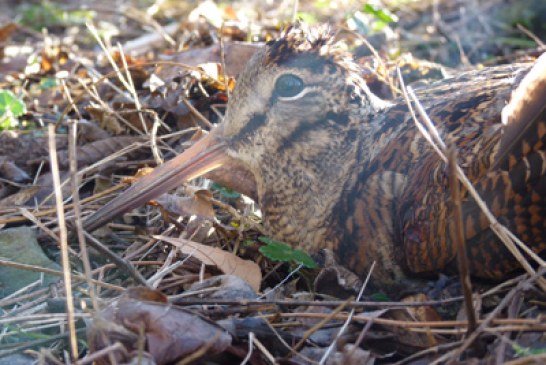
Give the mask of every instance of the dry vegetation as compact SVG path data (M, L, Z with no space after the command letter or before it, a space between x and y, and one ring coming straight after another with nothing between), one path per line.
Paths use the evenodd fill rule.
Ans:
M298 17L310 22L328 22L344 30L341 37L363 67L363 75L376 93L386 99L400 96L395 74L397 64L408 81L425 83L465 69L534 59L546 49L546 6L543 1L461 0L429 1L391 0L365 7L364 3L343 0L291 1L245 1L228 3L137 0L7 1L0 3L0 206L1 358L6 361L53 363L112 363L305 364L309 363L344 364L506 363L519 364L546 362L544 291L536 285L537 277L521 276L502 283L474 283L473 307L478 319L474 329L469 325L457 276L432 279L428 293L392 298L377 290L356 301L347 288L334 286L336 278L324 277L298 263L299 253L280 247L261 233L259 210L248 197L201 178L91 234L77 229L79 222L130 183L139 169L154 166L184 149L221 118L238 73L262 42L276 36L283 25ZM120 259L115 265L96 249L103 244Z

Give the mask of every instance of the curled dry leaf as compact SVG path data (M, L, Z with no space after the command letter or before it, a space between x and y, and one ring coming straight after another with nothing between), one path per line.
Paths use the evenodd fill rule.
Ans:
M0 156L5 156L6 159L20 166L24 166L33 162L49 161L49 151L47 134L40 130L36 130L31 133L27 133L15 131L4 131L0 133ZM66 149L68 144L68 140L65 135L56 135L56 143L58 150Z
M257 298L257 295L254 289L244 280L241 277L233 275L219 275L206 279L202 281L193 283L188 291L189 294L191 291L202 292L198 294L200 298L230 300L240 300L244 299L253 300Z
M97 121L98 125L105 130L110 133L114 135L118 135L123 134L126 128L122 126L116 115L111 111L101 107L87 106L85 109L91 116L93 120Z
M324 363L327 365L373 365L375 362L375 356L370 352L350 344L346 344L341 351L333 352ZM314 348L308 347L301 351L301 354L308 359L312 359L318 362L323 358L326 349L322 348ZM293 361L294 364L308 364L309 362L297 357Z
M88 166L117 152L133 143L143 142L146 140L142 137L126 136L118 136L95 141L78 148L77 153L78 167ZM58 151L59 164L61 168L67 168L69 164L68 151ZM129 159L137 158L140 152L138 151L144 147L141 147L123 156Z
M79 119L77 125L78 123L78 143L84 144L104 139L112 137L110 134L95 123L84 119Z
M205 264L215 266L224 273L239 276L248 283L255 291L259 290L262 276L259 266L255 263L248 260L244 260L229 252L213 247L208 246L182 238L176 238L159 235L153 237L171 244L180 249L184 254L191 255L200 260Z
M129 362L138 356L138 344L140 340L144 340L145 350L154 360L156 364L164 364L171 363L190 355L203 351L201 357L222 352L231 345L231 337L223 328L208 320L196 314L169 304L138 300L142 297L149 298L148 292L144 296L135 295L134 291L130 294L125 294L117 301L98 312L91 323L88 333L89 346L92 352L102 349L117 341L121 342L128 351L112 353L118 363ZM109 357L105 357L95 362L100 365L109 363Z
M321 269L314 281L313 285L316 292L331 295L338 298L347 298L358 293L363 284L361 279L355 274L342 265L338 263L334 253L331 250L323 249L314 258L320 262Z
M397 342L408 347L412 352L440 344L444 342L443 338L431 332L427 333L408 332L408 331L402 328L394 328L394 331L397 338ZM388 314L394 319L404 321L424 322L431 321L439 321L441 318L437 311L431 306L425 306L423 307L415 307L396 309L392 309ZM402 302L412 303L426 301L430 299L424 293L419 293L414 295L408 296L402 299Z
M0 176L5 179L18 183L28 182L32 180L28 174L13 162L6 159L0 156Z
M210 191L201 189L188 196L183 197L169 194L165 194L156 199L155 201L164 208L164 209L182 216L195 215L199 217L213 220L215 217L215 213L211 202L212 194Z
M226 42L224 46L225 60L226 69L225 74L231 76L236 76L242 71L246 63L255 52L263 47L260 45L241 42ZM217 63L221 63L221 52L219 43L211 46L203 48L197 48L184 51L174 55L172 61L193 66L212 62ZM172 66L164 66L158 72L158 76L164 80L169 81L178 76L181 68Z
M200 64L199 67L203 72L201 74L201 82L205 83L212 87L221 91L225 91L225 86L227 86L231 92L235 85L235 81L232 77L227 77L222 68L222 64L214 62L210 62L208 63Z

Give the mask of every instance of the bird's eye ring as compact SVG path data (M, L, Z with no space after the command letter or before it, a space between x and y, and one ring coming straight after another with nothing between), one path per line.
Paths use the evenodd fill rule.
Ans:
M293 97L299 94L304 88L304 84L303 80L299 77L293 74L285 74L279 77L278 77L275 83L275 92L278 96L283 97Z

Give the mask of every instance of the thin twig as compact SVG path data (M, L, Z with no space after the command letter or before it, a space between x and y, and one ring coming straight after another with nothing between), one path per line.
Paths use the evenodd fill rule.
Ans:
M451 194L453 208L454 224L454 232L453 236L455 240L455 245L457 249L457 259L460 279L463 291L465 308L468 321L467 336L474 332L477 326L476 321L476 313L473 306L472 287L468 265L468 260L466 250L466 244L464 234L464 228L461 197L459 181L458 182L456 169L457 163L457 153L455 147L452 146L448 151L449 169L449 183Z
M536 282L537 278L543 275L546 270L540 267L539 272L525 280L522 281L505 296L492 312L489 313L485 319L481 322L479 326L464 342L460 347L436 360L433 364L438 364L443 363L446 359L451 359L452 362L456 361L467 348L471 346L478 337L511 301L516 294L527 288L534 282Z
M94 351L78 361L78 365L83 365L95 362L97 360L105 356L108 356L116 351L121 351L127 356L128 354L126 348L119 342L115 343L99 350Z
M326 350L319 363L321 365L325 364L327 359L335 348L338 341L341 336L346 330L353 318L355 313L355 308L352 308L348 315L346 320L343 325L340 329L330 345ZM357 302L361 299L373 272L375 265L375 260L369 269L368 274L364 282L361 287L356 299ZM373 320L366 325L372 325L369 323L373 323Z
M144 286L149 287L145 278L134 267L131 263L118 255L112 251L107 247L90 234L84 231L84 234L87 239L88 244L111 260L112 260L115 265L133 278L139 284Z

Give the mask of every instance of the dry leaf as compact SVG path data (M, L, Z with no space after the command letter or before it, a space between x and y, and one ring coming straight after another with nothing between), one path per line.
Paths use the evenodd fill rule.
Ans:
M30 176L26 172L16 165L13 161L9 161L4 158L0 157L0 174L3 178L13 182L19 183L28 182L32 180Z
M240 74L247 62L255 52L263 47L260 45L243 42L226 42L224 51L225 55L225 63L226 67L225 74L231 76L236 76ZM217 63L221 63L221 53L219 43L208 47L192 49L173 55L172 61L174 62L187 64L193 66L197 66L201 64L213 62ZM178 66L164 66L158 70L158 76L167 82L180 75L180 71Z
M153 237L171 244L180 249L184 254L191 255L200 260L207 265L214 265L224 273L238 276L250 284L255 291L259 291L262 277L260 267L255 263L248 260L244 260L229 252L213 247L208 246L182 238L176 238L159 235Z
M238 276L232 275L218 275L198 282L194 282L189 289L188 292L199 292L199 298L230 300L241 300L245 299L250 300L255 300L258 296L253 288L250 287L249 283Z
M136 136L118 136L98 140L84 145L85 146L78 147L77 152L78 168L88 166L117 152L133 143L141 143L145 141L144 138ZM68 151L58 151L59 166L62 168L67 168L69 164ZM142 152L143 147L139 147L124 155L124 158L131 159L137 159Z
M411 316L418 322L425 321L441 321L442 318L434 307L428 306L421 306L417 307L409 307L406 309ZM402 302L407 303L411 303L429 301L430 299L426 294L422 293L412 294L414 295L405 296L402 300Z
M104 139L112 137L108 132L101 128L95 123L81 118L78 122L78 144L84 144Z
M114 135L119 135L125 132L126 128L120 122L115 114L105 108L92 106L88 106L83 109L91 115L92 119L96 121L101 128Z
M208 348L201 356L211 355L225 351L231 345L231 336L220 326L196 314L169 304L139 300L134 290L126 293L117 301L98 312L93 319L88 333L89 347L95 352L117 341L123 344L128 351L124 352L112 353L118 363L127 362L137 351L139 337L143 333L145 341L145 349L151 356L157 364L170 364L195 352L204 347ZM98 359L97 364L109 364L109 357ZM149 293L143 294L146 298Z
M49 150L47 133L37 129L28 134L23 131L17 131L13 130L7 131L0 132L0 155L19 166L26 166L34 162L49 161ZM68 138L64 135L56 135L56 142L58 150L66 149L68 145Z
M409 347L412 351L416 351L443 343L444 341L441 337L431 332L418 333L414 332L409 332L402 328L395 328L394 332L397 338L397 342ZM412 307L397 309L392 309L389 313L390 317L396 320L405 321L413 321L417 323L421 322L442 320L440 316L434 308L429 306L423 307ZM425 301L429 299L425 294L420 293L418 294L404 297L403 302L408 302L408 303Z
M188 216L195 215L201 218L204 218L212 220L215 218L215 213L211 202L212 194L209 190L201 189L188 196L183 197L170 194L163 194L154 201L166 210L182 216Z

